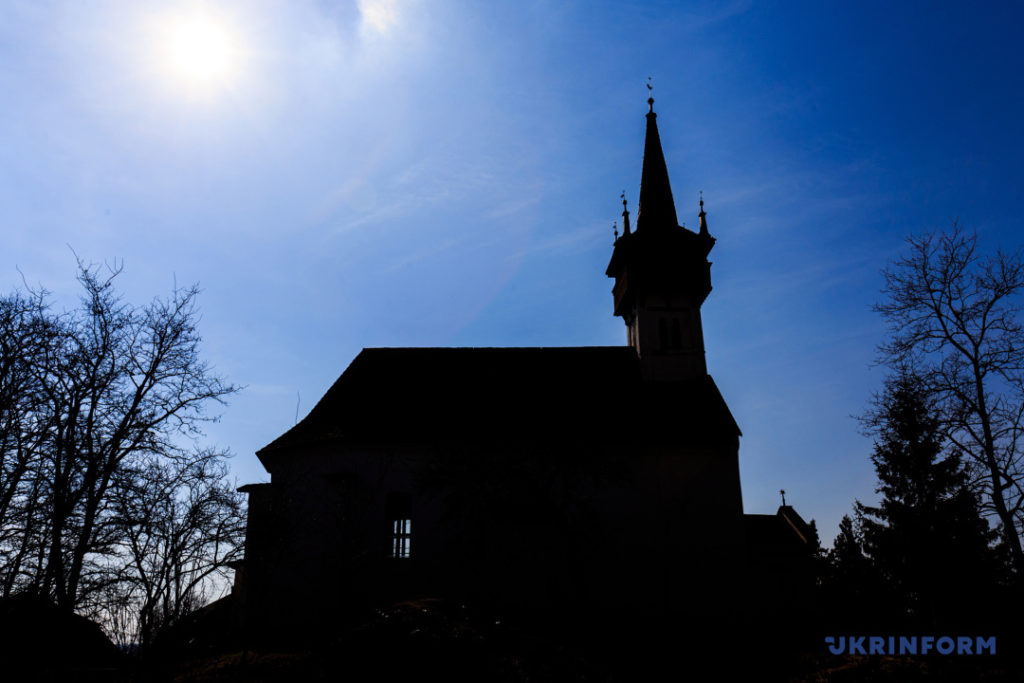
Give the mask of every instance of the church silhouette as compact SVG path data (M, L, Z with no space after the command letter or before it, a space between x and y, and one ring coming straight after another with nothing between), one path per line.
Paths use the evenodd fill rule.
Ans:
M256 453L272 481L241 487L250 496L245 558L237 567L234 597L250 633L286 633L321 627L342 615L401 600L435 597L521 614L601 614L606 619L679 614L724 624L792 600L807 584L807 560L818 545L815 533L789 505L773 515L743 514L738 457L741 431L706 367L700 308L711 291L709 253L715 244L700 197L697 233L679 226L653 105L649 98L639 204L634 228L623 196L622 234L617 236L606 273L613 281L614 314L625 321L627 345L609 347L471 348L371 348L363 349L305 419Z

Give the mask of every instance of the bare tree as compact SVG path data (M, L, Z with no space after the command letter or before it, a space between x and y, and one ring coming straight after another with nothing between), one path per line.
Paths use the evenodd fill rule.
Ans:
M40 535L48 523L41 472L42 449L50 434L52 420L47 410L40 369L45 367L58 329L46 311L45 292L39 291L27 296L17 292L0 299L0 595L8 597L19 581L32 574L41 550Z
M175 460L150 458L121 472L113 497L113 505L125 562L124 580L120 584L119 599L112 604L115 618L121 605L127 605L134 620L119 627L130 631L130 640L145 649L151 645L162 629L173 625L190 612L208 602L215 590L227 588L226 571L230 562L240 556L244 537L245 520L242 496L228 480L224 454L209 449Z
M909 254L891 263L884 271L886 300L874 307L889 321L889 340L879 347L881 362L897 369L912 368L938 402L944 435L970 459L976 488L984 495L987 511L998 519L1004 539L1019 573L1024 567L1020 535L1024 526L1024 476L1020 441L1024 424L1024 329L1020 321L1020 294L1024 286L1024 260L1020 251L983 256L977 250L977 234L966 234L955 222L949 231L908 237Z
M141 558L131 544L165 537L157 553L169 567L155 585L164 620L173 621L202 591L240 544L238 497L227 483L225 453L197 448L203 422L215 419L205 411L237 390L217 376L199 356L197 288L175 289L170 296L137 308L122 301L113 287L121 267L98 268L79 263L78 279L84 290L80 307L67 313L51 313L43 290L12 294L0 301L0 581L3 593L30 592L48 596L63 607L93 614L118 609L115 598L131 592L156 556ZM120 607L130 610L146 601L120 600ZM151 507L151 514L143 520L132 516ZM124 622L150 618L121 614Z
M207 402L220 401L236 389L223 383L199 357L195 302L197 288L174 291L168 300L156 300L141 309L122 303L111 285L121 269L116 267L101 279L96 269L80 265L79 279L84 289L81 310L65 318L65 334L55 350L56 357L43 383L54 425L46 453L49 472L52 523L46 569L42 578L42 591L53 595L61 606L76 608L89 591L103 587L86 558L111 554L117 539L108 533L110 490L120 466L129 458L154 455L172 459L181 456L180 440L199 435Z

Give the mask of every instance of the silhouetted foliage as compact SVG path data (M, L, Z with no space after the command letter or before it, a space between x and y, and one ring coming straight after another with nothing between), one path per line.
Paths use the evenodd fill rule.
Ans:
M829 570L829 557L827 552L821 544L819 532L817 528L816 520L812 519L808 523L809 537L808 549L811 556L810 569L811 576L809 583L813 586L821 587Z
M839 531L827 556L827 563L822 576L823 602L828 606L827 617L837 620L845 626L864 625L877 620L880 610L888 607L884 598L885 586L876 567L865 554L860 514L853 518L845 514L839 525Z
M163 619L174 618L200 595L200 579L219 569L242 540L241 509L238 495L226 485L225 453L196 448L208 402L221 402L236 389L220 380L198 354L196 288L175 289L169 297L138 308L122 301L113 286L121 268L112 268L105 274L80 262L78 279L84 291L79 308L59 314L50 309L45 291L16 292L0 299L0 585L3 597L26 593L52 600L61 608L95 616L124 639L136 640L154 622L154 599Z
M846 573L850 578L849 583L855 583L854 579L859 579L867 569L868 561L864 554L861 534L859 530L854 527L854 522L848 515L844 515L839 526L839 533L836 538L830 556L837 569Z
M1019 296L1024 287L1024 256L1020 251L984 257L977 252L977 235L964 233L955 223L950 231L909 237L910 254L895 261L884 271L886 299L874 308L889 321L890 339L879 348L881 361L894 369L912 368L932 402L929 407L937 417L936 429L965 456L974 490L981 493L985 511L995 516L1018 573L1024 568L1020 535L1024 526L1024 465L1020 443L1024 430L1024 327L1021 323Z
M18 681L123 681L117 670L125 665L125 656L103 633L99 626L85 618L60 609L47 600L38 596L21 595L0 600L0 649L3 653L3 680Z
M849 572L859 572L855 544L862 543L863 554L883 581L886 600L901 614L922 624L944 623L978 613L975 604L992 595L1000 579L999 562L990 546L996 537L981 514L956 446L947 448L933 400L918 377L905 372L888 379L884 392L876 398L874 407L864 418L865 425L876 437L873 459L882 499L877 507L856 503L861 538L854 536L849 519L845 517L835 552ZM870 580L870 572L858 580Z

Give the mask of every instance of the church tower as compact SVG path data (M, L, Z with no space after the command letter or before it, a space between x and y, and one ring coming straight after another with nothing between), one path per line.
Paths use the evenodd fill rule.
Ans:
M711 290L709 253L715 242L708 232L702 197L700 201L699 231L695 232L679 226L651 98L646 119L646 133L636 229L631 231L625 196L623 195L623 234L616 239L613 253L606 275L614 278L614 315L622 317L626 325L628 344L638 352L646 379L673 381L701 378L707 375L700 308Z

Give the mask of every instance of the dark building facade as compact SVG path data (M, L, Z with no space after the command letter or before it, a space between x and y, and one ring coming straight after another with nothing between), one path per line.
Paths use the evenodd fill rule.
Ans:
M623 205L623 234L617 237L606 274L613 279L614 314L625 321L628 345L618 347L500 348L370 348L362 351L304 420L256 453L271 476L271 483L250 485L246 558L235 586L249 620L293 624L358 606L411 597L450 597L513 610L599 609L604 613L739 615L765 549L746 537L751 533L795 536L785 516L743 516L738 457L740 430L706 368L700 310L711 290L709 253L714 246L701 199L697 233L679 226L651 99L635 230Z

